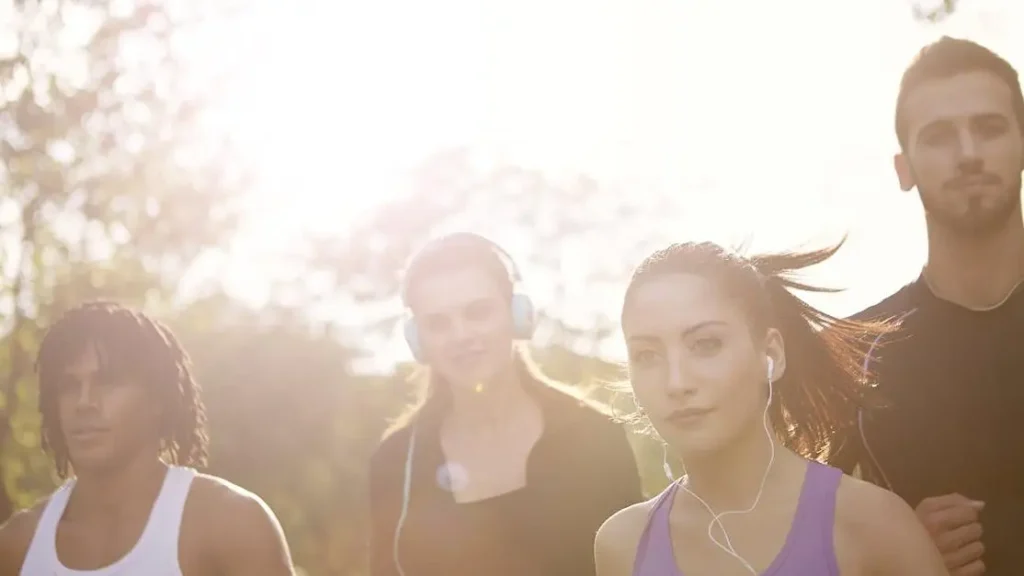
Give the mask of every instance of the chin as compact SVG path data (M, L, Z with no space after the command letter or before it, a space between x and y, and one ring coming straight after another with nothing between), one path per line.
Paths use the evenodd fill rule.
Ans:
M668 444L673 451L684 458L686 455L699 456L718 452L728 443L726 438L712 426L685 428L676 427L670 424L664 424L655 427L659 434Z
M101 472L117 468L121 461L111 453L100 454L93 452L84 454L80 453L72 455L69 459L72 468L77 474L95 472Z
M492 386L500 372L493 370L480 370L469 373L463 373L456 377L448 380L454 389L480 391L478 388L482 386Z

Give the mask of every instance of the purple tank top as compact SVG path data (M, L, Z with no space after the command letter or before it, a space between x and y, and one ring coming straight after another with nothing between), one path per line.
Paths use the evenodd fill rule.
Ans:
M762 576L840 576L833 541L836 495L843 471L810 461L807 469L795 516L783 548ZM669 514L679 483L672 483L656 501L639 543L632 576L683 576L678 567L670 538Z

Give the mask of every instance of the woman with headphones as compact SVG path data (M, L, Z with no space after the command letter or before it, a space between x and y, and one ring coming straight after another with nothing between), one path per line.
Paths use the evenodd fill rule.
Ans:
M626 508L609 519L597 534L595 552L599 576L868 576L938 576L948 574L937 549L909 506L894 494L842 474L841 470L824 465L839 447L832 444L835 432L851 420L867 397L858 350L892 326L843 321L811 308L788 289L815 290L792 279L792 273L830 258L839 246L807 254L783 254L745 259L710 243L673 245L648 257L634 273L625 296L621 320L628 351L630 377L635 399L666 445L666 472L672 478L667 459L669 449L681 459L686 475L651 501Z
M431 242L414 257L406 270L402 297L412 316L406 326L406 338L415 358L430 369L426 396L383 440L371 460L371 576L593 576L593 537L601 523L614 512L642 499L637 467L624 430L601 411L540 374L517 342L531 339L535 314L528 296L517 291L518 272L506 252L480 235L456 234Z

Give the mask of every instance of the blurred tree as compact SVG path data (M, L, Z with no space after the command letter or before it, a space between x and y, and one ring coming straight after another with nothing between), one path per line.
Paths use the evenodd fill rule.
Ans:
M912 5L912 9L915 19L932 23L937 23L943 21L955 12L961 0L927 0L923 2L916 2Z
M197 366L197 376L203 384L211 435L211 471L263 496L281 520L296 560L308 573L325 576L361 574L366 565L368 461L390 418L396 415L409 395L409 385L397 379L392 386L387 377L360 376L350 373L350 351L328 331L311 329L309 323L284 311L268 323L265 311L254 312L217 304L219 319L212 316L204 302L177 320L178 332Z
M308 299L337 299L339 294L345 295L353 309L359 307L360 323L377 323L377 332L390 336L401 311L396 301L402 269L411 254L428 239L445 232L465 230L478 231L511 249L529 287L540 287L545 298L538 340L590 355L615 328L616 320L599 310L578 311L580 291L600 295L602 291L617 290L642 252L659 240L658 225L666 222L661 215L672 212L671 199L620 193L599 187L594 180L582 177L560 182L537 171L514 166L489 164L465 150L452 150L433 157L413 174L411 192L390 203L356 225L344 238L317 239L302 256L317 268L333 273L335 288L328 295L308 294ZM555 315L552 311L568 309L575 313ZM595 247L600 247L602 258L593 258ZM566 284L563 279L572 277L575 284Z
M32 363L42 327L69 305L89 297L110 297L137 304L155 304L176 290L176 282L202 252L224 241L235 225L235 192L243 187L245 173L223 158L225 142L204 128L200 112L212 85L197 85L181 62L175 47L189 27L203 17L210 6L199 3L128 2L80 0L26 0L8 8L0 25L0 229L0 308L4 313L0 375L0 520L7 515L5 499L24 507L52 486L50 467L39 446Z

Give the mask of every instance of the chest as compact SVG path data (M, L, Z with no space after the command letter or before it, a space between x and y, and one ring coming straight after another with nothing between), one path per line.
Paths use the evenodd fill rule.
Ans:
M57 526L55 539L56 555L62 565L73 570L86 571L94 571L106 568L137 555L137 550L143 542L142 537L147 525L148 516L88 523L75 520L61 520Z
M455 431L442 431L441 440L442 463L437 472L437 485L443 489L450 491L456 503L465 504L482 501L507 494L524 488L528 484L531 458L543 434L543 424L539 419L535 422L527 422L523 427L460 434Z
M746 514L732 514L721 517L720 522L712 525L713 517L705 510L689 504L685 510L679 510L670 521L673 553L682 576L712 574L726 576L750 576L752 570L758 574L774 574L780 565L785 565L791 554L792 541L798 536L799 526L793 527L797 514L797 496L787 493L763 500L753 512Z
M879 354L875 369L880 387L890 404L894 415L928 419L952 430L974 429L978 433L988 430L996 432L1024 417L1024 314L1006 317L939 316L919 318L909 324L905 334L885 345Z
M143 517L111 521L93 521L85 522L62 519L57 525L53 540L56 559L55 573L60 573L61 569L104 574L132 574L143 573L154 576L212 576L219 573L213 557L209 550L210 535L203 532L203 523L198 510L186 508L180 522Z

